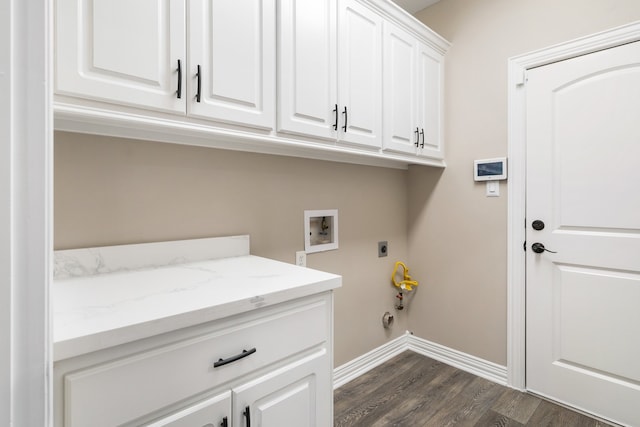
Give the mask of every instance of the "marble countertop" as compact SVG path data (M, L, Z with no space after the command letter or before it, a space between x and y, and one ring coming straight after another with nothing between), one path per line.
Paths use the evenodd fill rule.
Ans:
M182 328L238 314L262 307L334 289L341 286L341 276L250 255L236 255L232 257L139 267L133 270L122 267L106 273L72 276L61 274L54 280L53 299L53 325L54 361L60 360ZM146 248L137 248L140 254Z

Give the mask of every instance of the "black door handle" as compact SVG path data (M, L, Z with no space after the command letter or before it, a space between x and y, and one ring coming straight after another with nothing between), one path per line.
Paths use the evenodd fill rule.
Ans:
M533 252L538 253L548 252L553 253L557 253L557 252L546 249L544 245L541 243L535 242L537 243L533 243L531 249L532 247Z
M221 424L221 427L228 427L228 421L227 417L224 417Z
M201 66L199 65L197 65L197 75L196 73L197 79L197 85L196 102L200 103L201 99Z
M246 427L250 427L251 423L250 418L250 406L246 406L245 410L243 412L244 417L245 415L246 421Z
M416 136L416 140L414 144L417 148L419 146L419 142L420 138L419 128L417 126L415 132Z
M256 352L257 351L255 347L249 350L243 350L240 354L224 359L220 358L217 362L214 362L213 367L215 368L226 365L227 364L232 363L248 356Z
M178 77L177 92L177 98L179 99L181 98L182 86L182 72L181 61L179 58L177 61L177 71Z
M334 131L337 131L338 125L338 104L335 104L335 107L333 111L335 114L335 122L333 126L334 127Z
M420 134L422 137L422 142L420 146L422 148L424 148L425 140L424 130L422 127Z

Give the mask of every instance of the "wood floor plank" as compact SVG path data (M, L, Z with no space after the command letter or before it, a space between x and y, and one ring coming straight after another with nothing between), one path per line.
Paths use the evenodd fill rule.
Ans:
M570 427L604 427L609 425L531 395L512 390L408 350L337 389L334 394L334 427L385 427L389 426L408 427L434 427L453 426L486 427L490 426L521 427L565 426Z
M434 416L440 409L449 404L449 402L474 380L475 376L444 364L440 374L429 383L408 391L408 395L391 411L383 416L380 420L372 424L372 427L393 426L416 426L429 425L428 420Z
M388 375L392 376L393 381L386 383L384 388L378 388L379 392L371 394L369 399L363 401L360 405L354 406L350 409L334 422L334 427L343 427L359 425L364 426L371 426L379 419L394 408L407 394L407 389L410 389L416 383L425 383L431 381L438 373L443 366L443 364L432 359L425 358L422 362L418 364L410 371L403 376L398 376L392 371L388 371Z
M506 389L500 397L491 408L494 411L517 421L522 424L526 424L529 420L541 402L541 399L534 396L511 389Z
M447 405L438 411L429 421L434 426L474 426L499 397L503 390L500 385L491 382L482 378L477 377L457 395L449 401Z
M415 370L417 366L425 363L424 357L414 352L404 352L381 365L362 375L334 391L334 414L345 414L362 405L363 396L372 396L383 393L388 389L390 383L397 381L397 378L406 378L406 375Z
M607 425L599 421L552 403L542 400L540 404L526 425L533 427L551 427L560 426L583 427L603 427Z
M524 424L520 423L513 419L509 417L492 410L487 410L483 415L477 422L474 427L524 427Z

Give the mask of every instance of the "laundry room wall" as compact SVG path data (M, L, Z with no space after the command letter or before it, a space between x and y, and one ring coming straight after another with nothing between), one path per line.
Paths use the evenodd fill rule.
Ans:
M384 311L393 311L395 290L390 281L394 261L407 257L407 171L322 161L72 133L55 132L54 249L76 248L244 234L251 235L251 253L290 263L295 261L295 252L304 249L303 228L304 209L339 209L339 249L307 255L307 266L343 275L343 286L335 292L335 365L339 366L403 334L407 328L406 316L397 316L393 329L383 330L381 319ZM389 242L389 257L378 259L377 242L383 240ZM229 293L243 283L229 283Z
M413 274L421 283L410 309L410 328L418 337L506 366L507 300L507 181L500 184L500 198L486 198L484 183L475 183L472 175L473 159L507 156L507 64L508 58L635 21L640 20L640 0L585 1L581 0L442 0L436 4L417 13L416 17L452 43L446 59L445 129L447 168L443 171L415 166L409 169L409 214L408 231L409 259Z

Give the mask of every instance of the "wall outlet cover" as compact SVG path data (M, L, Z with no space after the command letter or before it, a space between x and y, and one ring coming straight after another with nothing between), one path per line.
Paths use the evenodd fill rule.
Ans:
M386 257L388 254L388 242L386 241L379 241L378 244L378 257Z
M295 263L297 266L306 267L306 252L304 251L298 251L296 252Z

